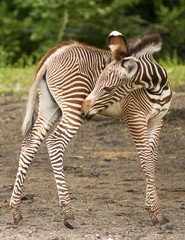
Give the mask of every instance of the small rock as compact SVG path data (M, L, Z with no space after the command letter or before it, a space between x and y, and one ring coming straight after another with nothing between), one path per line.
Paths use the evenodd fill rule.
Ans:
M96 234L96 236L99 240L100 238L100 234Z

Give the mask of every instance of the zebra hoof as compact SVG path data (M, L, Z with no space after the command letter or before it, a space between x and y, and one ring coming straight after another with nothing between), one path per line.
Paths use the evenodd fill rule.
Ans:
M13 220L15 225L19 225L23 220L22 216L21 215L19 206L15 205L12 203L10 203L11 215L12 213Z
M74 220L64 220L64 226L68 228L69 229L74 229Z
M159 222L161 226L166 224L170 222L164 215L163 218L159 220Z
M160 222L160 229L163 230L172 230L173 228L173 224L165 217L164 217L162 222Z
M155 218L156 219L152 219L152 222L153 226L157 225L159 223L157 219Z
M14 225L19 225L23 220L22 216L20 214L18 218L14 218Z
M18 219L14 219L14 224L17 225L22 224L20 223L24 220L23 219L21 215Z
M74 216L71 210L70 212L66 213L64 219L64 226L65 226L70 229L74 229L74 224L75 220L74 222Z

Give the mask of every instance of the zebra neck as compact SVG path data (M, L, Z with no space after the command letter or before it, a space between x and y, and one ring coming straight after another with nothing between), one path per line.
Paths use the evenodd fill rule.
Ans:
M139 78L139 82L141 82L148 93L152 94L159 95L163 92L162 91L168 88L168 81L167 74L164 68L162 67L156 62L151 54L147 54L145 55L140 57L139 59L141 68L140 67Z
M111 59L111 53L108 51L103 50L94 48L92 47L85 47L80 45L75 48L78 55L80 56L79 59L80 64L79 65L79 70L80 74L84 74L89 80L93 85L93 89L95 84L98 79L99 75L106 66L110 63Z

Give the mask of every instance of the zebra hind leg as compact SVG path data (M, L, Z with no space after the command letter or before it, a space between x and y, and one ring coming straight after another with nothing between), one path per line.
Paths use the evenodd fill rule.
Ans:
M72 229L74 228L72 223L70 223L74 218L73 214L69 195L66 183L65 178L63 167L63 155L67 145L79 128L82 122L82 120L80 114L80 109L79 111L79 115L74 116L71 118L71 114L66 112L63 112L63 116L60 122L54 131L48 138L46 142L52 165L58 191L59 201L59 203L63 211L64 217L64 225L69 228Z
M10 206L14 221L15 224L19 224L22 220L22 217L20 211L21 196L23 188L24 181L26 177L27 170L33 159L33 158L37 151L41 143L50 127L50 124L45 122L44 119L43 119L39 117L34 125L32 129L29 133L24 139L22 143L22 147L19 159L19 165L13 191L10 202Z
M19 224L23 219L20 212L21 195L22 193L24 181L26 176L27 170L42 141L46 135L47 132L53 124L58 118L61 114L60 108L58 106L53 100L50 94L46 91L46 86L43 80L41 85L41 89L43 93L43 95L40 91L40 95L39 112L38 117L33 127L23 140L22 147L19 159L19 165L17 174L12 194L10 204L11 211L15 224Z

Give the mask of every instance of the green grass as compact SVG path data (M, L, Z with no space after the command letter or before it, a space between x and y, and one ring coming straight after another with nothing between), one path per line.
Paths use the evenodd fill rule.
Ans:
M169 57L164 60L159 60L159 62L166 70L168 74L168 78L173 90L176 91L180 91L181 89L185 89L185 64L183 64L181 60L180 62L177 57L176 58L175 54L171 60Z
M168 78L173 90L176 91L180 91L181 89L185 89L185 65L178 65L176 66L166 67L167 72L168 74Z
M23 96L25 96L28 94L29 88L31 85L32 80L35 72L36 66L32 65L34 66L28 66L24 68L18 68L12 67L0 68L0 95L3 96L7 95L11 95L17 98L18 99Z
M31 65L33 66L28 66L23 68L19 68L11 67L0 68L0 96L2 96L11 95L17 99L19 99L23 96L27 96L35 71L35 70L37 66L35 65ZM159 60L160 64L167 70L169 80L171 84L173 90L177 91L183 89L185 89L185 65L181 64L177 64L176 62Z

